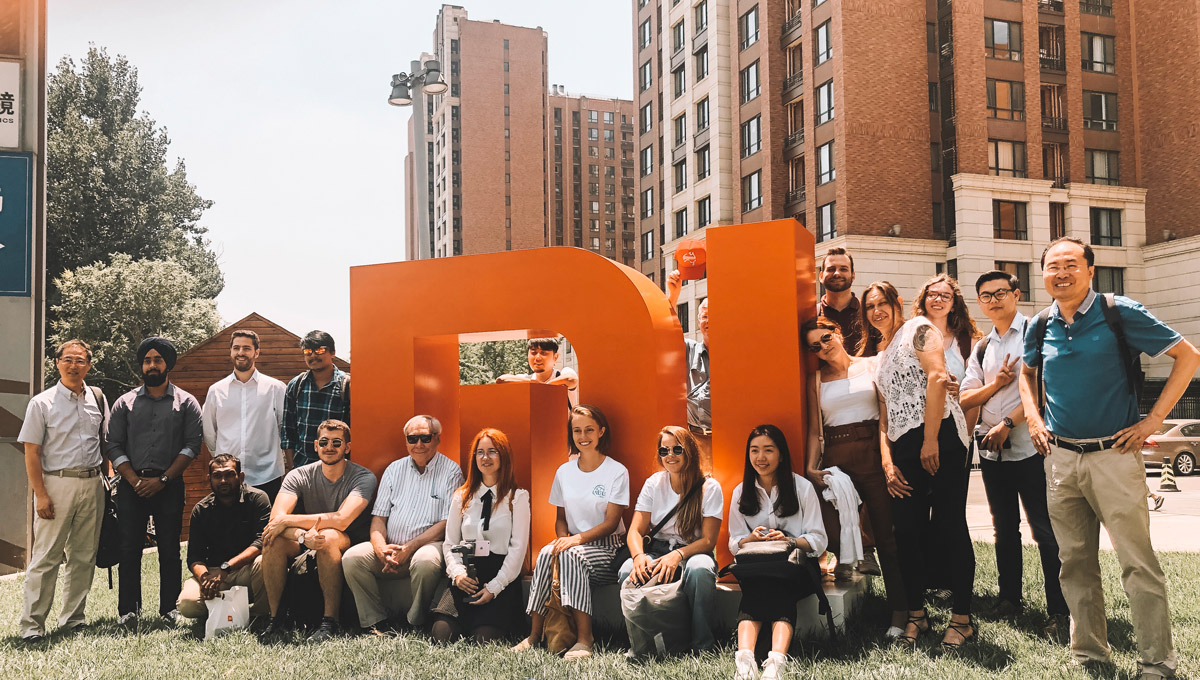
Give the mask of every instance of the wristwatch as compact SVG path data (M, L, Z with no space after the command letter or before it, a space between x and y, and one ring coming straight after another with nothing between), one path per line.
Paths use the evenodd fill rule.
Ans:
M163 485L167 484L171 481L169 477L164 472L164 474L160 476L159 480Z
M219 566L220 570L227 573L231 570L231 566L229 562L225 561Z
M1006 416L1003 418L1003 422L1007 428L1011 429L1015 429L1015 423L1010 417Z

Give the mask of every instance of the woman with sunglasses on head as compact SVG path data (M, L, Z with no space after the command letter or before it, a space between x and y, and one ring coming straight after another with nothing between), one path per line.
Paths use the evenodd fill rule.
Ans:
M907 615L907 604L892 526L891 500L884 471L884 460L890 465L890 452L886 444L886 421L882 417L880 400L875 384L873 360L860 357L851 357L844 346L840 327L823 316L804 323L801 330L808 350L818 358L818 365L808 382L808 435L806 465L806 476L819 491L826 487L827 468L836 467L849 477L857 491L872 526L889 605L893 613L886 637L893 638L902 634Z
M954 336L947 337L930 318L920 314L903 325L881 355L875 380L885 405L886 428L891 450L891 464L885 467L889 492L893 497L893 525L910 613L901 640L913 648L919 636L931 630L924 602L925 578L944 561L951 592L952 617L941 644L949 651L979 637L971 612L975 559L965 515L968 480L968 427L958 399L947 394L946 344L955 342ZM917 309L923 311L930 289L936 297L929 306L952 307L954 301L942 299L944 278L939 275L922 286ZM938 550L926 550L923 535L936 537Z
M465 634L480 643L506 637L523 625L520 577L530 538L530 499L528 491L516 487L510 444L505 434L495 428L485 428L475 435L469 450L474 454L466 481L453 495L445 531L443 550L456 616L440 615L433 625L432 634L437 641L444 643ZM469 551L472 575L462 556L464 547Z
M902 326L905 320L903 301L896 288L887 281L877 281L868 285L862 294L861 315L861 326L864 330L861 342L857 348L846 348L847 352L851 352L860 357L875 357L886 348L897 330Z
M783 432L775 425L765 424L754 428L748 436L743 481L733 490L729 511L729 549L735 555L747 544L762 541L786 540L814 560L824 552L828 543L816 492L810 482L793 472L789 450ZM818 584L803 582L790 575L786 578L739 579L742 595L739 607L737 631L736 680L750 680L758 675L754 652L759 634L764 624L770 625L770 651L762 666L762 680L775 680L782 675L794 630L798 601L814 593Z
M647 479L639 495L627 539L631 556L619 569L618 581L622 582L629 578L638 586L649 582L668 583L682 577L682 587L687 594L692 614L692 649L698 651L709 650L716 644L711 627L715 614L716 564L713 554L723 516L723 493L719 483L713 478L704 476L700 468L698 443L687 428L667 425L658 435L657 460L662 469ZM659 529L647 546L642 538L661 523Z
M513 651L527 651L541 639L547 600L550 596L554 561L558 562L562 606L572 611L577 631L577 643L563 655L567 659L590 657L594 641L591 624L592 604L592 588L618 582L612 562L626 535L622 515L629 502L629 476L625 466L608 456L611 440L606 417L596 406L582 404L569 409L568 442L570 453L579 456L559 466L553 481L549 501L557 507L555 531L558 538L541 549L536 561L526 610L532 619L530 636L514 646Z

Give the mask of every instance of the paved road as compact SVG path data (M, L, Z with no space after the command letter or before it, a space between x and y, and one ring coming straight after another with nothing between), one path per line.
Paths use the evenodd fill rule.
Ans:
M1158 551L1175 551L1200 552L1200 474L1187 477L1175 477L1181 491L1177 493L1161 493L1165 500L1161 510L1150 512L1151 533L1154 546ZM975 471L971 474L967 510L967 520L973 539L989 541L995 540L991 518L980 473ZM1147 470L1147 483L1157 494L1160 482L1158 469ZM1022 538L1025 543L1032 544L1033 540L1027 523L1022 521ZM1100 539L1102 549L1112 549L1106 530L1102 528Z

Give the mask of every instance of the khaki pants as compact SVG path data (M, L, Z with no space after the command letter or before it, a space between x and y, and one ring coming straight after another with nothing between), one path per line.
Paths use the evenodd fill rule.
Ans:
M424 625L439 583L445 578L441 541L423 545L411 557L409 563L394 574L382 573L383 563L376 555L370 542L359 543L343 553L342 564L345 580L354 596L361 627L366 628L380 623L401 612L405 612L408 623L414 626Z
M1100 565L1098 557L1100 524L1104 523L1121 565L1123 586L1129 600L1142 671L1172 677L1178 661L1173 645L1164 576L1150 541L1144 465L1141 453L1124 454L1112 449L1082 454L1053 446L1045 462L1049 514L1062 562L1060 583L1072 617L1071 648L1077 661L1110 659Z
M269 614L264 580L261 571L261 554L251 564L232 571L222 585L222 590L226 590L233 586L244 586L250 588L250 614L255 617ZM206 618L208 611L206 601L202 597L199 583L194 577L188 579L183 585L176 607L183 616L196 619Z
M58 572L65 559L66 568L62 607L58 626L70 628L84 623L86 602L94 577L96 555L104 507L104 488L100 477L83 478L61 477L47 474L43 477L46 490L54 506L55 519L45 520L34 514L33 527L33 543L24 586L23 607L18 630L22 637L45 634L45 621L52 606Z

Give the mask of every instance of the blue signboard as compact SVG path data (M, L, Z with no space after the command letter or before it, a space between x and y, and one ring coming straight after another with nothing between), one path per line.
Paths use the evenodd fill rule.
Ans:
M31 251L33 240L33 168L32 153L0 153L0 296L12 296L27 297L31 296Z

